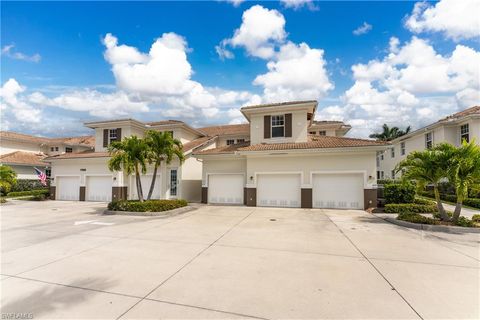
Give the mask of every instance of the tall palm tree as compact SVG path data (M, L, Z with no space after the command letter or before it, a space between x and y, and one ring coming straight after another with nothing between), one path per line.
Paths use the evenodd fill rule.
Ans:
M114 171L119 171L123 169L127 175L135 174L137 193L140 202L144 201L140 175L140 173L145 174L146 172L147 150L147 146L144 140L132 135L120 141L113 141L108 148L109 153L112 156L108 163L109 170Z
M383 124L382 128L382 132L370 134L369 137L372 138L383 141L390 141L397 138L402 136L410 132L411 128L409 125L405 130L402 130L397 127L394 127L390 128L387 124Z
M145 140L148 147L148 153L147 157L150 164L153 164L154 168L153 175L147 199L149 201L153 193L158 169L164 160L166 164L170 164L174 157L178 158L181 163L185 160L182 149L182 144L179 139L174 139L171 132L161 132L153 130L148 130L146 133Z
M438 188L439 183L444 180L450 167L450 160L453 154L453 150L448 151L446 146L440 145L442 146L435 146L434 148L421 151L416 151L412 152L396 166L396 171L405 170L401 177L403 178L416 181L419 187L424 187L428 184L433 185L434 189L435 198L440 216L442 221L448 221L449 217L445 211L440 198L440 194Z
M460 215L463 202L464 199L468 197L468 190L480 186L480 147L472 140L469 144L464 140L462 144L459 148L455 148L454 154L450 160L450 169L448 172L449 181L453 183L455 187L456 199L457 197L456 204L452 219L453 222L457 222Z
M16 179L17 175L15 171L9 166L4 165L0 165L0 188L4 190L6 194L7 193L11 190L12 186L16 183Z

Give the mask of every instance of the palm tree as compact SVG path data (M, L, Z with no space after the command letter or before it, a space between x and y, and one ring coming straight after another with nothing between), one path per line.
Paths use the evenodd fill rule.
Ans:
M390 141L397 138L402 136L410 132L411 128L409 125L405 130L402 130L397 127L394 127L390 128L387 124L383 124L381 133L374 133L369 135L370 138L372 138L383 141Z
M454 212L451 220L456 223L457 222L461 212L463 200L468 197L468 190L480 186L480 147L473 141L469 143L463 141L462 145L458 148L453 147L455 151L453 156L451 158L450 165L450 169L448 172L448 177L455 187L456 198L457 198Z
M422 188L429 184L433 185L434 189L435 198L440 216L442 221L448 221L449 217L445 211L439 195L438 184L443 180L444 180L450 167L450 160L453 153L451 149L448 151L446 145L439 145L431 149L427 149L422 151L416 151L412 152L396 166L396 171L405 170L402 175L402 178L416 181L419 187Z
M16 179L17 175L16 173L10 166L0 165L0 188L4 190L6 194L7 193L9 192L14 184L16 184Z
M143 202L143 194L140 176L140 173L144 174L146 173L147 147L145 141L135 136L131 136L119 141L112 142L108 148L109 153L112 156L108 163L108 166L111 171L119 171L123 169L127 175L135 174L137 192L140 202Z
M162 162L165 161L167 165L172 161L174 157L178 158L181 163L185 160L182 149L182 144L179 139L174 139L171 132L161 132L153 130L148 130L146 134L145 140L148 147L148 160L150 164L153 164L154 168L153 175L147 199L150 200L154 189L156 179L157 171Z

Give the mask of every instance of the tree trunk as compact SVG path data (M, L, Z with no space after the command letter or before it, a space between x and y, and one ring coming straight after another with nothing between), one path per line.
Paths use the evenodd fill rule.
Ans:
M457 201L454 212L452 217L452 221L455 223L457 223L458 219L459 219L462 207L463 202L463 198L458 196L457 197Z
M141 183L140 174L138 168L138 166L135 167L136 174L136 178L137 194L140 202L142 202L144 201L143 197L143 193Z
M152 180L149 191L147 198L147 200L150 200L153 193L154 188L156 180L156 178L158 167L161 164L158 162L156 162L154 168Z
M448 221L449 219L448 215L447 214L444 209L443 205L441 201L439 192L436 183L434 186L434 192L438 210L442 221Z

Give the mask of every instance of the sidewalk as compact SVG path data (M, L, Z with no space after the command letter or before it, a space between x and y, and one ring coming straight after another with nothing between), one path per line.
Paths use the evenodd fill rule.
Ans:
M460 215L469 218L473 218L471 217L475 214L480 214L480 210L473 209L462 207L462 209ZM455 209L455 207L456 206L445 203L443 203L444 208L449 211L452 211L452 213Z

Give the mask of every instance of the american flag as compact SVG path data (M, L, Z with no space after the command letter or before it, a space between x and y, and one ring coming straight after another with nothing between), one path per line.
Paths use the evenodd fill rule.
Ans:
M47 177L45 173L38 169L39 168L34 167L34 169L36 173L42 184L42 185L47 186L47 180L46 182Z

